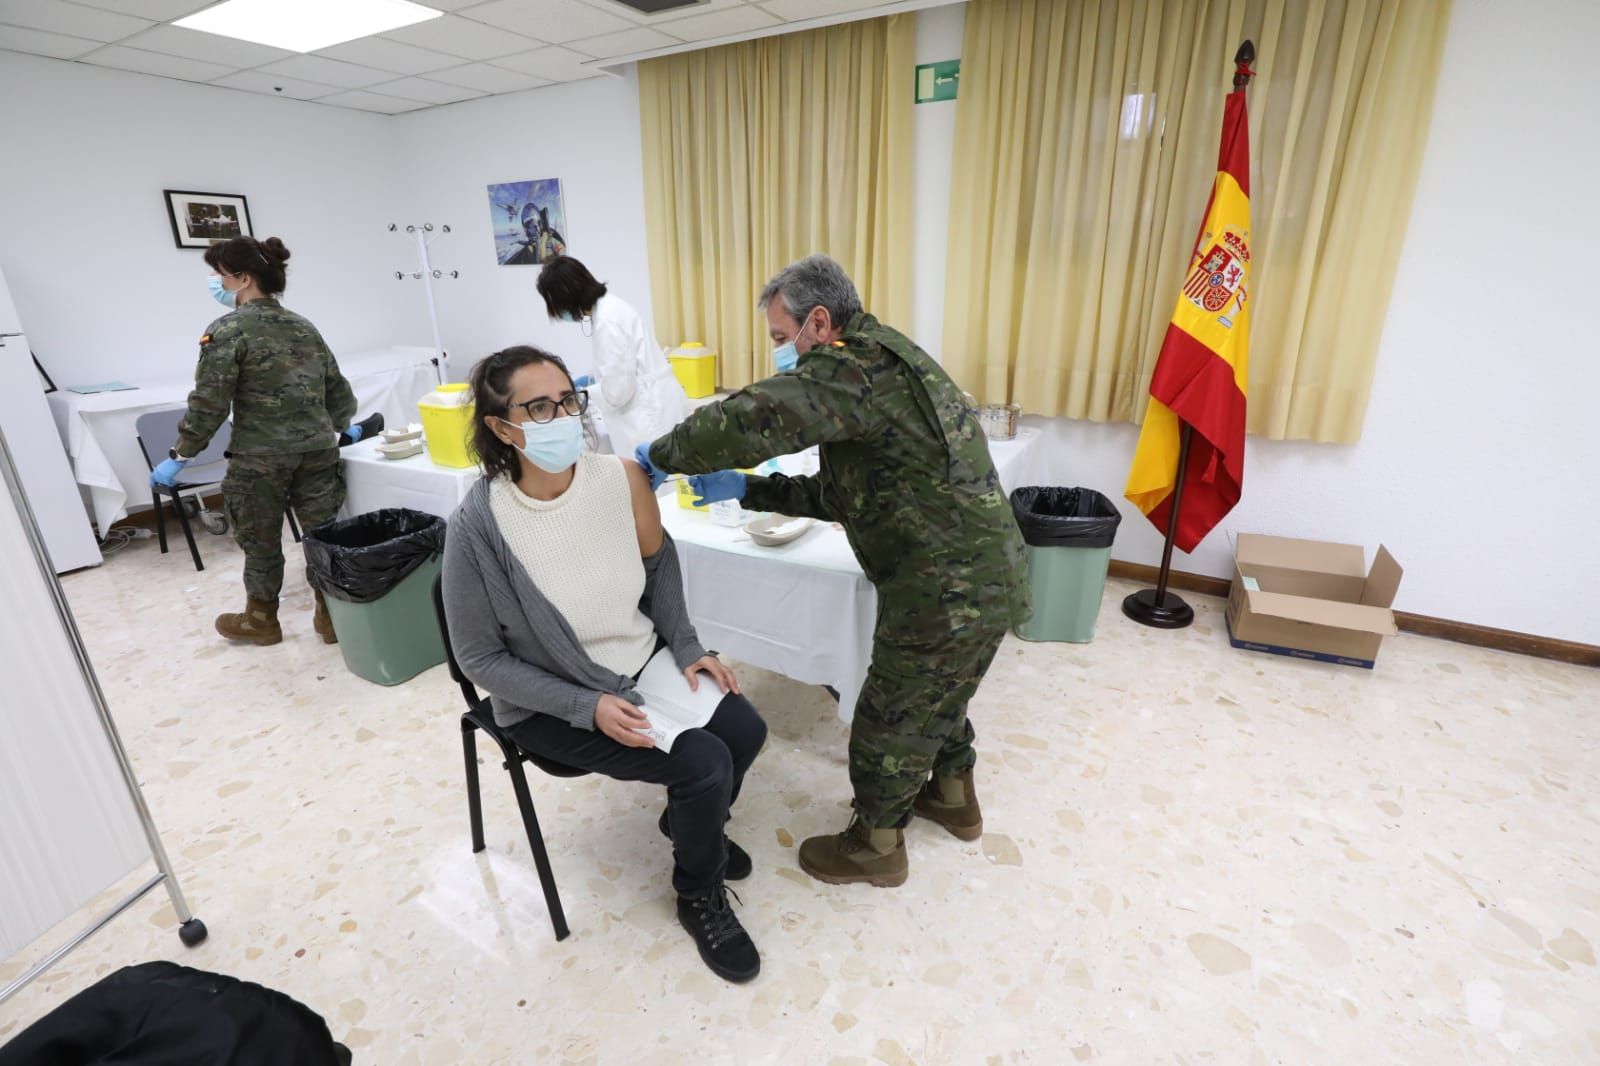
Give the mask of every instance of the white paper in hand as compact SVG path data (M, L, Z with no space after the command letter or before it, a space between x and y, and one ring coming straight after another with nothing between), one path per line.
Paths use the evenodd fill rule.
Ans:
M670 752L677 737L686 730L703 727L712 717L725 695L714 680L705 674L698 675L699 690L693 691L668 649L663 649L653 656L639 677L636 687L642 699L640 709L649 720L649 728L642 731L661 751Z

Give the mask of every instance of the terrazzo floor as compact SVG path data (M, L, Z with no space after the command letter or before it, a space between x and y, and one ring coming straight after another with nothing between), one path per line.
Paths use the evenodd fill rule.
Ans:
M1192 596L1200 618L1186 632L1145 631L1116 610L1129 586L1112 581L1092 645L1007 645L973 706L988 835L965 845L923 821L908 830L912 877L902 889L826 887L797 871L796 841L842 827L847 815L846 735L825 692L752 669L740 674L771 730L730 829L756 860L740 911L765 957L756 983L730 987L708 973L673 917L668 846L656 833L661 790L597 779L531 778L574 936L554 941L506 776L491 759L482 768L489 850L470 853L457 720L461 699L442 666L391 690L356 679L310 629L310 592L294 574L285 593L286 643L269 649L227 647L210 630L215 613L239 608L239 556L228 539L204 536L205 572L142 541L64 583L181 881L211 939L187 951L159 889L0 1009L0 1041L111 969L163 957L265 983L310 1004L363 1063L1197 1064L1598 1063L1600 1051L1600 672L1414 637L1392 638L1373 673L1231 650L1217 600ZM1 984L89 918L89 908L0 968ZM142 869L106 893L102 905L149 875Z

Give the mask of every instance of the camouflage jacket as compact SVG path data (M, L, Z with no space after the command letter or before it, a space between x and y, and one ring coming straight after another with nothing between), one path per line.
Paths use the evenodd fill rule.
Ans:
M323 338L308 320L286 309L274 298L255 299L212 323L201 340L195 386L188 399L187 412L180 425L176 451L189 458L202 452L232 410L233 433L230 451L239 454L296 454L333 447L337 433L348 426L356 411L355 396Z
M841 522L866 576L890 599L950 605L959 600L1017 623L1030 613L1021 536L977 421L960 389L931 358L906 337L863 312L849 322L840 341L805 352L795 370L761 381L719 402L701 408L651 447L651 461L664 470L691 474L754 465L767 458L820 445L821 473L812 477L750 477L744 502L747 508Z

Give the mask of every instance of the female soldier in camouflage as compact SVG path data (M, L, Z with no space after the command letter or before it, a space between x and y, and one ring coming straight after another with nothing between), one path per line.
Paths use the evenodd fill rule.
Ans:
M244 612L220 614L215 623L218 632L231 640L268 646L283 640L277 613L284 568L282 533L285 511L291 506L306 530L334 517L344 500L345 488L336 441L355 413L356 400L331 351L311 322L281 306L290 252L276 236L263 241L243 236L210 245L203 257L214 272L209 279L212 295L231 311L211 324L200 339L199 367L175 448L152 474L152 482L171 485L187 460L203 451L232 410L233 426L229 466L223 485L225 511L245 556L244 575L247 603ZM326 643L336 641L321 594L317 592L314 627ZM361 429L353 426L347 432L358 439Z

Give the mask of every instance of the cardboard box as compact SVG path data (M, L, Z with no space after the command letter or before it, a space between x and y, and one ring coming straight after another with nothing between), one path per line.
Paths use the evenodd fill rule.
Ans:
M1391 607L1403 574L1401 566L1381 545L1369 572L1360 546L1241 533L1236 541L1234 574L1226 617L1233 647L1372 669L1383 637L1397 633Z

